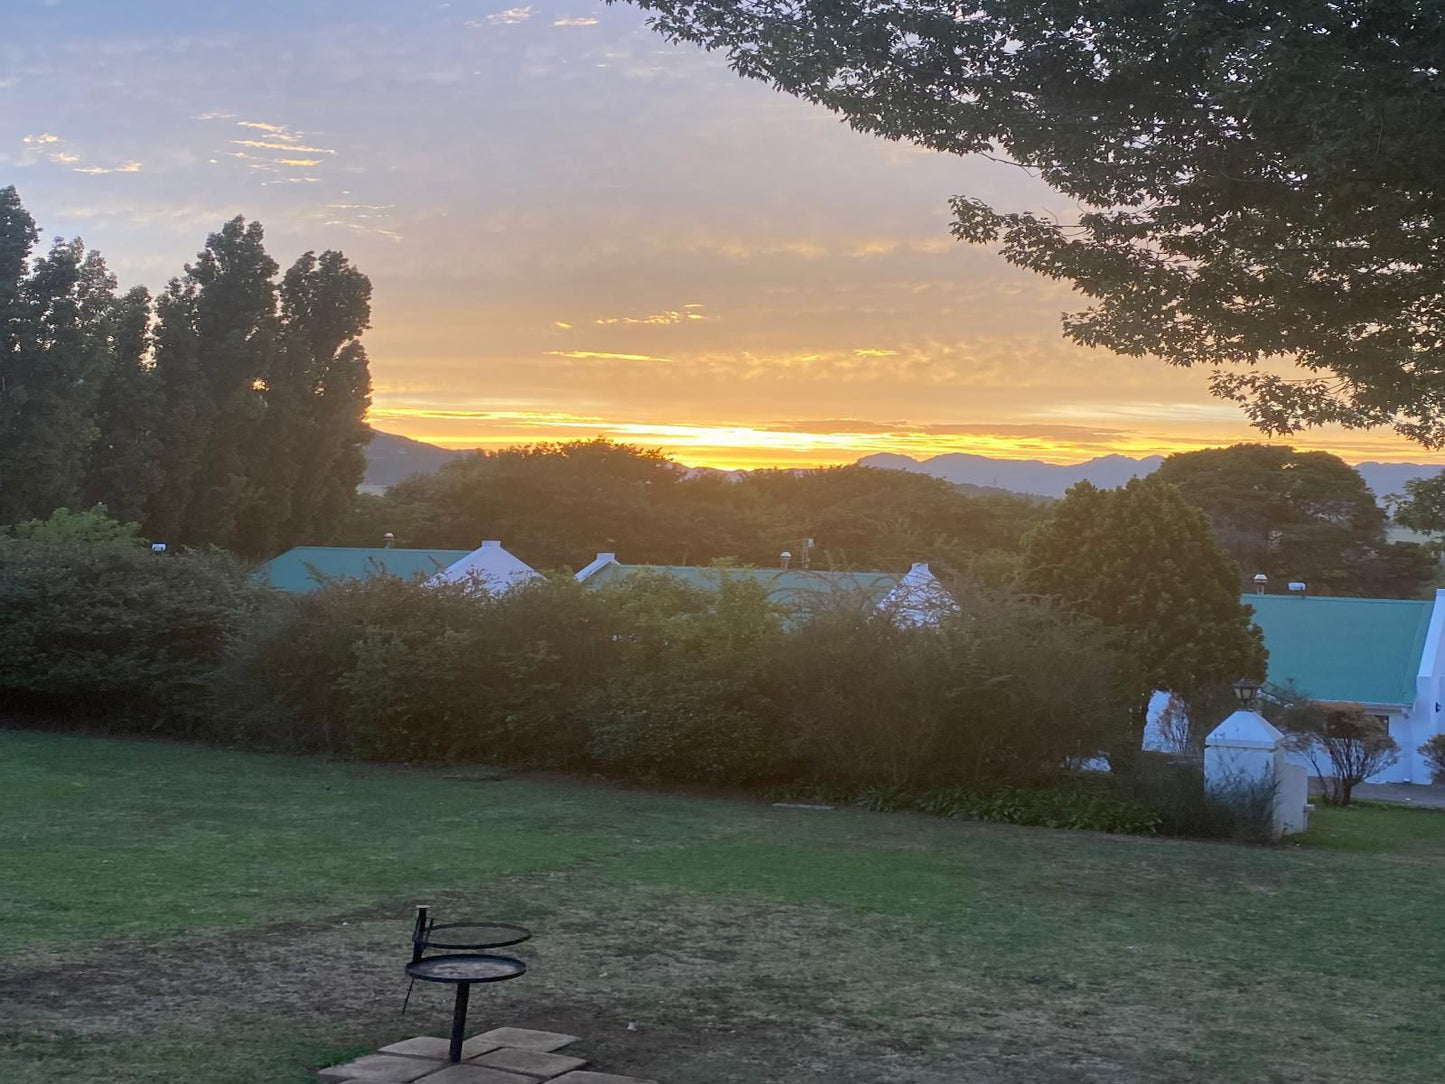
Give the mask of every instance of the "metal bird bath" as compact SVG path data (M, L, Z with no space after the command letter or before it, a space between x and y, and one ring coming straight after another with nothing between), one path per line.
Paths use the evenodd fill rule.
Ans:
M454 984L456 988L449 1058L454 1064L461 1060L471 985L507 981L525 973L526 965L521 960L484 951L518 944L531 938L530 930L512 924L483 922L462 922L439 924L429 919L427 906L419 906L412 936L413 948L412 960L404 969L411 980ZM450 950L439 955L426 956L426 952L433 949Z

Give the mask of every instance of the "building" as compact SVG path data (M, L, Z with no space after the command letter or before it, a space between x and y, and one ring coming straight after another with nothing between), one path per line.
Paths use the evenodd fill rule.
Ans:
M614 553L603 552L575 575L578 581L590 587L601 587L640 573L664 574L701 589L714 590L725 578L760 583L771 602L795 614L805 614L853 600L861 607L891 613L909 625L934 624L946 613L958 610L958 604L923 562L914 564L908 573L716 566L678 566L622 564Z
M1251 606L1269 652L1267 685L1293 688L1317 701L1359 705L1385 722L1400 751L1398 762L1370 779L1371 782L1432 783L1431 770L1417 748L1445 728L1445 591L1437 591L1433 600L1413 600L1307 596L1302 593L1286 595L1245 595L1241 600ZM1151 749L1178 748L1166 718L1167 694L1156 693L1150 707L1144 747ZM1307 757L1292 753L1289 760L1310 767Z
M429 577L468 557L470 551L457 550L305 546L294 548L262 564L254 574L256 580L285 593L302 594L319 590L326 582L341 580L362 580L385 574L407 579Z
M488 540L475 550L332 547L296 547L261 565L254 575L258 581L287 593L300 594L319 590L326 582L367 579L381 574L433 584L467 581L487 590L501 592L540 574L504 549L499 541Z

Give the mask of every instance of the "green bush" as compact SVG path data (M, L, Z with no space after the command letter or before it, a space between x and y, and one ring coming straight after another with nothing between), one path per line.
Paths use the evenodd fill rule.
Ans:
M1202 764L1198 759L1177 757L1159 753L1143 753L1130 772L1116 780L1120 791L1157 813L1160 834L1190 838L1232 840L1238 842L1267 842L1271 840L1275 787L1272 782L1259 785L1248 783L1223 790L1206 791Z
M71 514L62 509L51 520L21 525L0 539L0 691L9 704L84 718L93 723L181 736L197 736L209 724L212 682L226 643L269 601L265 593L249 585L241 566L219 553L152 553L130 530L106 520L102 513Z
M770 793L779 800L856 806L879 812L910 811L941 817L1025 826L1145 835L1158 833L1163 823L1161 816L1146 804L1119 791L1108 777L1068 779L1045 787L1014 787L1000 784L962 785L916 790L893 786L808 785L778 788Z
M1445 734L1437 734L1419 747L1418 751L1426 760L1432 771L1432 781L1436 783L1445 782Z

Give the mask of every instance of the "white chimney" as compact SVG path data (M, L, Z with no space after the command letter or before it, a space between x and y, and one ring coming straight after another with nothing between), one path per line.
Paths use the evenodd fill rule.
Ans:
M500 548L501 544L500 540L485 540L481 543L481 547L491 547Z

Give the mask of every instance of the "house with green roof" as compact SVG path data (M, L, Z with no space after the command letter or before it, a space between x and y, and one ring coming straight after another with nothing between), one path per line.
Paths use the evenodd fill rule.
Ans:
M909 625L935 624L944 614L959 609L956 601L933 575L926 563L915 563L907 573L872 571L838 571L783 567L775 568L625 564L618 561L615 553L603 552L576 574L577 581L593 588L616 583L630 576L644 573L663 574L703 590L715 590L725 578L760 583L771 602L795 614L805 614L841 604L856 603L859 607L888 613Z
M1433 600L1411 600L1310 596L1304 593L1244 595L1240 600L1251 607L1268 652L1266 684L1293 688L1319 702L1357 704L1386 722L1401 751L1398 762L1370 780L1374 782L1431 783L1431 770L1417 751L1420 745L1444 729L1445 642L1441 637L1445 619L1445 591L1437 591ZM1156 724L1168 694L1157 694L1151 704L1151 729L1145 733L1147 748L1168 747Z
M253 575L258 581L283 592L297 594L319 590L326 582L367 579L380 574L435 584L449 582L470 584L489 591L500 592L539 576L538 572L504 549L499 541L487 540L474 550L374 548L302 546L294 548L261 565Z

